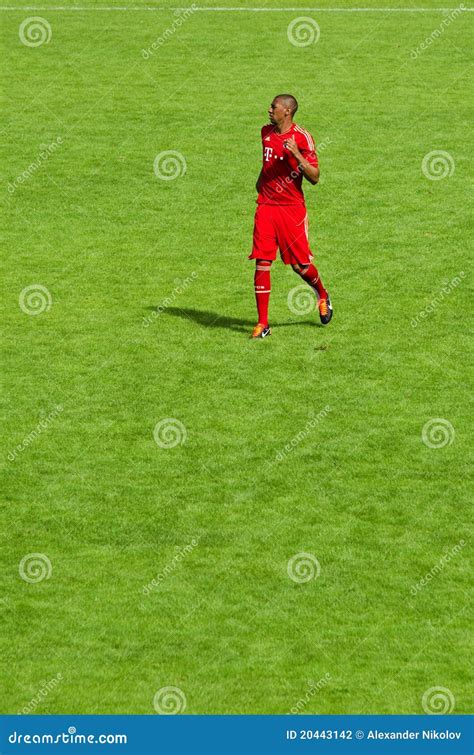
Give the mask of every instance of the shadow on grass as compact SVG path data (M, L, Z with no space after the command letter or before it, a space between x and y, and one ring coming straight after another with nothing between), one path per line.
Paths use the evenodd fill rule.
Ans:
M255 326L256 320L250 320L223 315L213 312L188 308L168 307L163 310L162 314L169 315L192 321L199 325L210 328L228 329L240 332L247 333ZM289 327L303 325L314 327L322 327L321 324L313 320L296 320L287 322L277 323L272 322L271 325L277 327ZM150 307L150 310L157 311L157 307Z

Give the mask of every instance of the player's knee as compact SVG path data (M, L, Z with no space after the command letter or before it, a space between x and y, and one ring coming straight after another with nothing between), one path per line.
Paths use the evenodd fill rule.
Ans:
M257 259L256 262L256 264L257 268L261 269L264 268L270 268L272 263L270 260L261 260Z
M305 274L309 266L305 265L293 264L292 267L294 271L298 274Z

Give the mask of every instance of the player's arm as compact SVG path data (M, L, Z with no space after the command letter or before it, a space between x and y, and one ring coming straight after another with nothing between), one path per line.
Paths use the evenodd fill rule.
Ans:
M299 168L303 174L303 175L310 183L314 185L318 183L320 174L319 168L317 164L314 164L304 157L299 148L296 141L292 136L289 139L285 141L285 146L292 155L297 159Z
M265 136L268 132L268 126L262 126L260 134L261 134L262 148L263 150L263 140ZM257 192L260 192L260 185L262 177L263 170L263 166L256 182L256 188Z

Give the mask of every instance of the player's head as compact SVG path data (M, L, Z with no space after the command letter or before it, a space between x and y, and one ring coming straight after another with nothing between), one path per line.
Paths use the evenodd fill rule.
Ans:
M270 105L268 113L271 123L277 125L285 120L289 118L292 120L298 108L298 103L295 97L290 94L280 94L275 97Z

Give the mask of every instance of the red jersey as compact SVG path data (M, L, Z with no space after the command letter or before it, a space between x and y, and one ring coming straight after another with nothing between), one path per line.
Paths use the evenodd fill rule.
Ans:
M284 146L284 142L290 137L294 138L303 157L312 165L318 166L318 161L312 136L304 129L294 123L287 132L280 134L272 124L263 126L261 132L263 155L263 165L259 183L258 204L276 204L280 205L301 204L305 203L302 187L303 173L298 167L298 161Z

